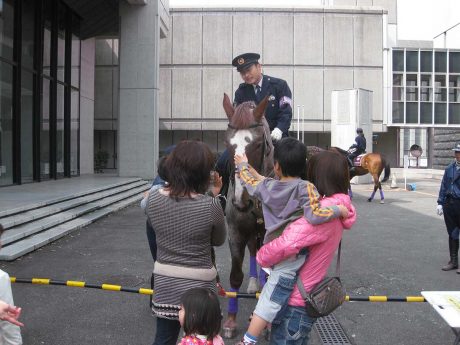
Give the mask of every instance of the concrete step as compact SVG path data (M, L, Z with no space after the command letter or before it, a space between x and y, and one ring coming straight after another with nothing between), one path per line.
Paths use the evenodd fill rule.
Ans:
M84 197L79 200L76 207L68 208L64 211L53 214L47 217L41 218L23 225L8 229L2 236L2 245L4 246L22 239L26 237L40 232L60 224L79 217L85 214L96 210L134 195L142 195L142 193L150 187L144 182L140 181L130 185L121 187L95 195L88 197Z
M141 180L134 180L127 183L123 183L110 186L95 190L90 190L80 193L80 196L69 196L59 202L52 201L48 204L30 209L16 214L0 218L0 222L6 230L7 229L47 217L94 201L141 186L145 186L146 182ZM3 244L8 243L8 231L2 237Z
M20 207L0 211L0 222L2 222L1 218L3 218L17 214L29 211L43 207L63 202L69 200L75 199L83 196L101 192L107 190L136 182L142 181L142 178L130 178L130 179L96 188L94 188L56 198L38 202L26 204Z
M76 230L86 226L111 213L119 210L141 200L143 195L136 193L138 194L111 204L72 220L58 225L40 233L30 236L23 240L12 244L0 250L0 260L11 261L16 259L21 256L33 251L70 233Z

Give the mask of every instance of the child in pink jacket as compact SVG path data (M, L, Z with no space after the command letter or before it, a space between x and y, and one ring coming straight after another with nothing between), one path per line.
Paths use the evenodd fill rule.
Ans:
M314 156L310 159L306 178L316 186L320 194L326 196L320 200L323 207L342 204L348 208L348 219L335 219L320 225L312 225L303 217L290 224L279 237L266 244L258 251L257 260L262 267L272 267L296 255L304 248L308 248L309 255L307 260L297 273L308 293L326 276L326 274L335 252L341 240L343 229L350 229L356 220L356 212L347 193L349 184L347 163L344 158L332 152L325 151ZM296 285L286 307L279 312L272 324L272 328L270 344L284 345L307 344L308 338L315 319L308 316L305 309L305 304Z

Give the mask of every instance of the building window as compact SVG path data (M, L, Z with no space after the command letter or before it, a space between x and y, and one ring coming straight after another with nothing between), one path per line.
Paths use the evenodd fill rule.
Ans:
M14 31L14 0L3 0L0 4L1 4L0 13L0 56L7 60L13 60L13 53Z
M435 113L434 114L435 124L446 124L447 122L447 112L446 114L447 108L446 103L435 103L435 110L434 108Z
M417 72L418 70L418 51L406 51L406 72Z
M457 125L460 124L460 104L458 103L454 103L456 104L449 104L449 124L453 124Z
M449 72L452 73L460 73L460 52L450 52L449 55Z
M13 119L12 117L13 113L13 68L11 65L4 62L0 62L0 185L8 185L13 183L13 157L12 153L13 131L13 125L12 127Z
M404 51L394 50L393 51L393 71L397 71L401 72L404 71Z
M420 54L420 71L423 72L432 72L433 68L432 63L432 52L430 51L421 51Z
M446 55L447 57L446 52L435 52L435 71L436 73L440 72L441 73L445 73L447 69L446 68L447 62Z
M395 123L404 123L404 103L402 102L393 102L392 113L392 122Z

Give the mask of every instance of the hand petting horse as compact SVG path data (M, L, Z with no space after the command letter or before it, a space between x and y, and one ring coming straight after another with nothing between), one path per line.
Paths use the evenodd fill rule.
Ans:
M261 205L259 201L249 196L238 180L238 174L233 163L235 153L247 155L249 163L260 175L269 176L273 174L273 148L268 124L264 116L264 112L268 102L268 95L256 106L254 102L244 102L234 108L228 96L224 94L223 106L229 121L228 128L226 132L226 145L229 152L230 162L230 183L227 195L226 214L229 237L229 243L232 261L230 280L231 291L238 292L242 284L244 275L242 268L246 245L250 254L250 277L247 292L254 293L258 291L256 252L264 237L265 231ZM223 336L230 339L236 335L236 317L238 310L238 302L236 298L230 298L228 308L228 317L223 326ZM265 274L262 270L260 273L261 283L264 283Z

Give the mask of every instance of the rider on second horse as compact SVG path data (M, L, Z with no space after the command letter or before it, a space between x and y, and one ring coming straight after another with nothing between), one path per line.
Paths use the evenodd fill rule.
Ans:
M347 152L348 152L347 156L349 165L350 165L350 171L353 171L355 168L353 162L354 159L359 155L365 153L366 149L366 139L364 135L363 130L364 129L358 127L356 131L357 135L355 139L355 144L351 145Z

